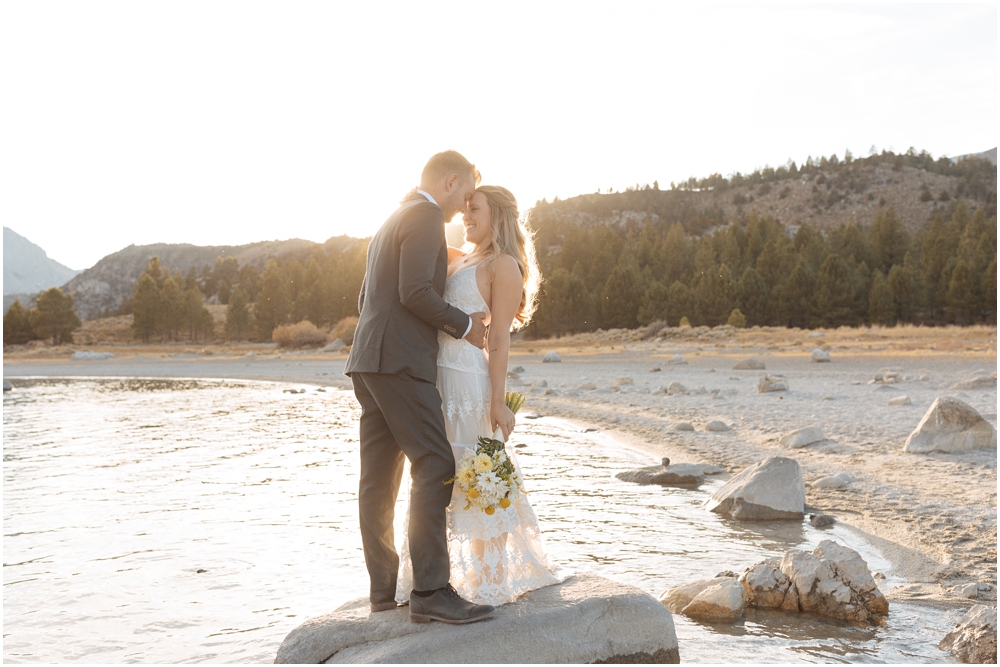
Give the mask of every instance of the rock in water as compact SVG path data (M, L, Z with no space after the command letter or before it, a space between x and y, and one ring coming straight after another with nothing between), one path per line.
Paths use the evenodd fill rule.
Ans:
M324 616L308 620L288 634L278 650L275 663L497 663L551 663L558 662L581 663L679 663L678 642L670 612L654 598L639 589L590 574L578 574L558 584L530 592L512 603L500 606L490 620L463 625L437 623L421 624L409 622L408 607L371 614L367 597L355 600Z
M940 649L950 651L956 657L965 662L983 664L995 664L997 660L997 610L983 605L974 605L963 617L956 626L956 630L947 634L938 645Z
M977 376L972 378L961 381L953 385L950 389L959 390L971 390L987 388L996 388L997 384L997 379L989 376Z
M740 579L749 606L760 608L775 608L791 611L809 611L843 620L880 625L888 611L888 602L879 590L865 562L857 552L830 540L824 540L810 553L795 549L789 550L782 559L773 558L754 565L746 570Z
M802 448L815 443L825 441L826 437L822 430L818 427L814 426L810 426L787 433L779 439L779 444L785 448L794 449Z
M553 351L549 351L545 353L542 359L542 363L557 363L562 361L561 357L557 352Z
M712 584L700 591L682 610L685 615L695 617L705 617L715 619L734 619L743 615L746 607L746 602L743 587L737 579L733 578L715 579Z
M769 457L763 461L743 470L714 492L706 503L706 508L715 513L741 520L801 520L804 516L805 489L800 467L795 460L782 457Z
M6 392L11 391L14 389L13 384L6 380L3 380L3 392Z
M835 518L831 515L821 514L822 515L813 516L810 520L811 525L816 528L820 528L832 525L836 522Z
M812 361L818 363L827 362L831 361L829 354L825 351L820 348L817 348L812 351L811 356Z
M787 381L783 375L763 375L758 381L758 389L759 393L764 393L786 391L789 389Z
M733 366L733 370L765 370L765 363L755 358L748 358L738 362Z
M661 603L674 613L681 613L684 608L699 594L708 587L719 583L719 578L698 580L676 587L669 589L661 595L659 599Z
M700 465L681 463L665 466L653 466L632 470L624 471L616 474L616 478L623 481L646 485L656 484L663 485L697 485L703 483L705 475Z
M949 397L938 397L904 443L904 451L912 453L924 453L936 451L947 452L964 451L974 449L994 449L997 444L995 428L983 419L975 409L958 399Z

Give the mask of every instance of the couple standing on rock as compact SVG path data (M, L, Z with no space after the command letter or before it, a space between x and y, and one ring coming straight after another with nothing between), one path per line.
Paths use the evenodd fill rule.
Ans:
M475 505L467 509L457 487L444 484L455 474L456 462L475 450L478 439L501 431L506 441L515 425L515 417L504 401L511 330L526 326L535 308L539 280L532 235L520 217L514 196L502 186L479 186L480 175L475 166L454 150L433 155L423 170L419 187L411 192L377 232L369 245L366 272L359 299L360 318L346 369L361 407L359 508L363 547L370 580L370 609L376 613L408 604L412 622L468 623L488 617L499 606L528 591L562 581L545 554L535 514L523 493L490 516ZM402 476L404 457L410 461L411 487L402 554L396 552L393 528L394 508ZM462 211L468 253L447 247L443 225ZM506 454L521 475L513 450Z

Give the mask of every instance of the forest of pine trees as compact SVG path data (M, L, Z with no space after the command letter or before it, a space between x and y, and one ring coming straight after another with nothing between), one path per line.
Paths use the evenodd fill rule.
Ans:
M938 215L911 236L891 208L880 208L869 225L847 223L825 233L807 224L790 233L780 223L752 214L699 237L689 235L681 222L581 226L544 218L538 225L539 257L545 284L530 336L545 337L610 328L633 328L660 320L676 327L684 316L693 325L717 326L728 322L738 308L737 323L810 328L905 322L931 325L996 323L996 216L988 217L985 206L971 212L963 200L952 202L950 216Z

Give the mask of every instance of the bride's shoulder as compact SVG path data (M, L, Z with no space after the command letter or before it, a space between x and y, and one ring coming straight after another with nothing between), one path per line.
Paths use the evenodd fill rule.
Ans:
M508 254L503 254L492 262L491 268L494 275L494 281L509 282L520 284L521 280L521 276L520 269L514 257Z

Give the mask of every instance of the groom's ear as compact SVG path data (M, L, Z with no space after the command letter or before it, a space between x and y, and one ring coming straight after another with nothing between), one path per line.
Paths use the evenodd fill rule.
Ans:
M452 172L447 178L444 184L446 192L451 192L456 189L460 180L458 174Z

